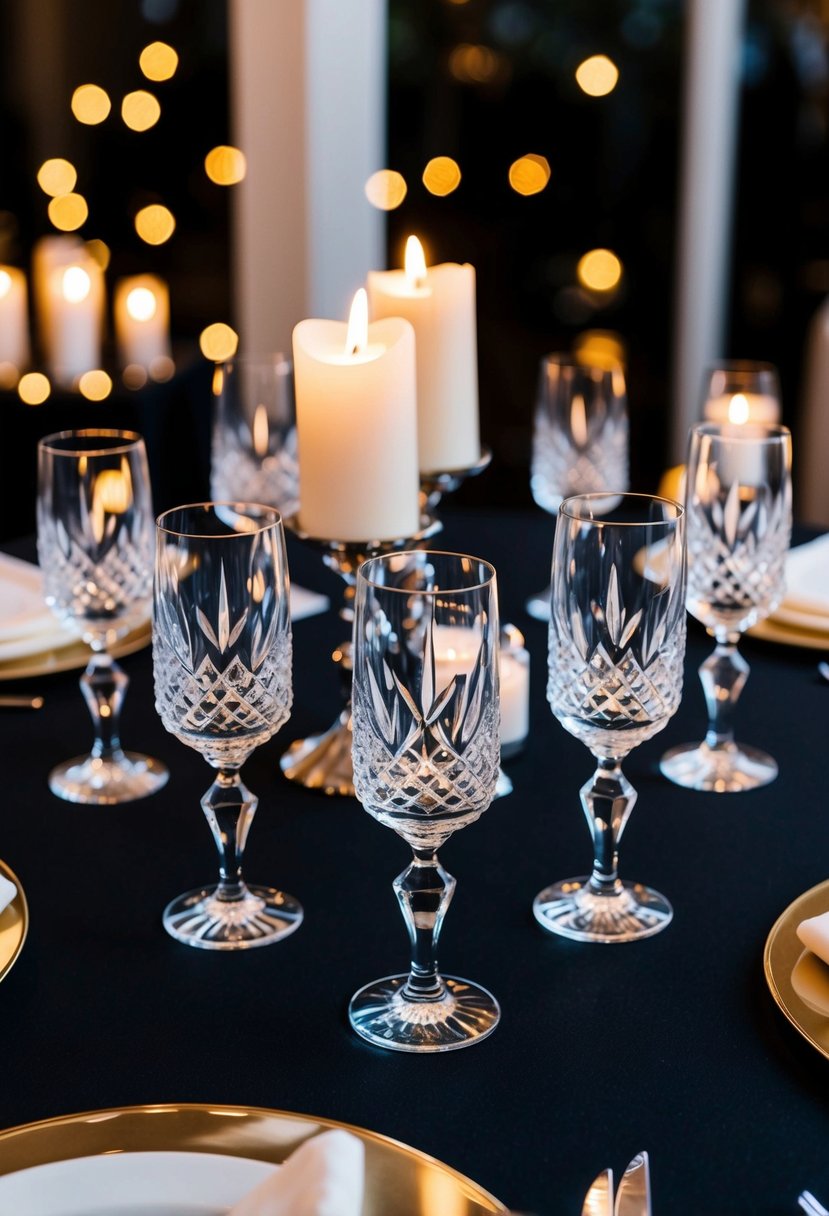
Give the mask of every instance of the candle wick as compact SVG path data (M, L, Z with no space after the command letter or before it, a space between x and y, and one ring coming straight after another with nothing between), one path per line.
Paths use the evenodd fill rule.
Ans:
M355 344L353 347L351 352L352 356L356 356L360 351L359 344Z

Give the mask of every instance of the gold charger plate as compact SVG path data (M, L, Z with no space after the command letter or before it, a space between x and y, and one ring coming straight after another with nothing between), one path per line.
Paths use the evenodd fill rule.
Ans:
M318 1132L336 1127L352 1132L363 1142L366 1154L366 1185L363 1216L476 1216L482 1213L503 1213L507 1210L493 1197L463 1175L423 1153L380 1134L336 1121L262 1108L219 1105L174 1104L153 1106L123 1107L49 1119L0 1132L0 1175L47 1163L117 1152L172 1151L217 1153L280 1164L301 1142Z
M9 866L0 859L0 873L17 887L17 894L11 902L0 914L0 982L5 977L14 964L22 949L28 931L29 919L28 907L24 892L19 880Z
M829 651L829 632L825 632L807 629L783 623L768 617L749 629L747 635L766 641L814 650Z
M15 680L53 674L86 667L93 652L83 641L79 640L68 645L0 662L0 680ZM143 648L150 642L152 633L149 619L110 648L109 653L116 658L131 654Z
M764 972L773 998L795 1029L825 1057L829 1060L829 967L810 951L806 950L796 933L797 926L805 919L829 911L829 879L804 893L785 909L769 932L764 951Z

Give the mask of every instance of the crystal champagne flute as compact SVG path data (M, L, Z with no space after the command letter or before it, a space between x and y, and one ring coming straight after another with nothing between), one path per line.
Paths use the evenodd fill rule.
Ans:
M738 699L749 675L749 666L738 650L739 635L773 611L784 595L785 560L791 533L791 435L787 428L748 423L741 426L703 423L692 430L686 492L688 548L688 608L715 639L715 651L698 669L709 714L708 730L703 742L681 745L667 752L660 763L663 774L680 786L716 792L740 792L765 785L776 777L779 768L773 758L757 748L735 742L733 721Z
M164 927L178 940L200 948L232 950L269 944L296 930L302 919L302 908L293 897L270 887L247 885L242 876L242 853L259 800L241 782L239 770L251 753L270 738L289 717L292 700L288 567L281 518L277 510L259 505L205 503L172 509L158 518L153 617L153 654L157 710L167 731L202 754L217 774L201 802L219 853L219 883L185 893L170 903L164 912Z
M393 883L412 946L410 972L372 982L353 996L348 1013L356 1033L378 1046L412 1052L446 1051L472 1044L492 1032L501 1013L490 992L465 980L439 974L436 951L440 929L456 883L439 862L437 850L455 832L477 820L493 799L499 768L498 615L495 571L489 564L474 557L439 552L414 551L372 558L358 571L354 631L353 724L354 779L357 796L371 816L397 832L413 849L413 862Z
M576 494L601 491L608 487L621 492L628 487L628 432L627 401L624 372L620 366L610 369L581 363L565 355L551 353L541 361L534 423L531 470L531 491L537 504L552 515L556 515L563 499ZM551 587L528 600L526 607L530 616L549 622ZM595 514L606 514L619 502L619 493L612 493L602 502L596 498Z
M684 604L685 581L684 512L675 502L645 495L624 494L614 520L597 519L594 506L605 496L585 495L567 499L560 507L554 544L552 609L549 633L548 703L562 725L587 746L598 762L594 777L581 789L581 801L593 838L594 860L592 875L557 882L536 896L533 913L544 929L578 940L610 943L631 941L657 933L671 921L672 907L658 891L618 878L618 845L637 795L620 768L629 752L664 728L681 701L686 630Z
M93 652L80 684L96 730L91 754L64 762L50 773L49 786L55 794L72 802L112 805L144 797L161 788L169 777L166 767L151 757L121 749L119 715L129 680L109 652L121 638L148 621L151 606L153 514L144 440L134 432L108 429L89 429L51 434L38 444L38 550L46 601L62 622L75 628Z

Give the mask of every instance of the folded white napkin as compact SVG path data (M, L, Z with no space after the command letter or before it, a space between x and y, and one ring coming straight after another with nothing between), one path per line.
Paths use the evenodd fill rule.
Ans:
M791 549L786 557L786 590L784 606L802 612L829 616L829 534L825 534L812 541Z
M345 1130L335 1129L304 1142L278 1169L231 1209L227 1216L361 1216L364 1182L364 1149L361 1141Z
M820 915L804 920L796 929L797 935L803 944L826 963L829 964L829 911Z
M2 912L11 902L15 897L17 893L17 887L0 873L0 912Z

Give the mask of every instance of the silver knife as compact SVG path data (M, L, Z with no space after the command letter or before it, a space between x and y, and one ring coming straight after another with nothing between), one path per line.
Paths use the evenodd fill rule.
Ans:
M648 1154L641 1151L628 1165L623 1175L616 1195L614 1216L651 1216L651 1203Z
M584 1200L581 1216L613 1216L613 1177L612 1170L607 1169L600 1173L591 1185Z

